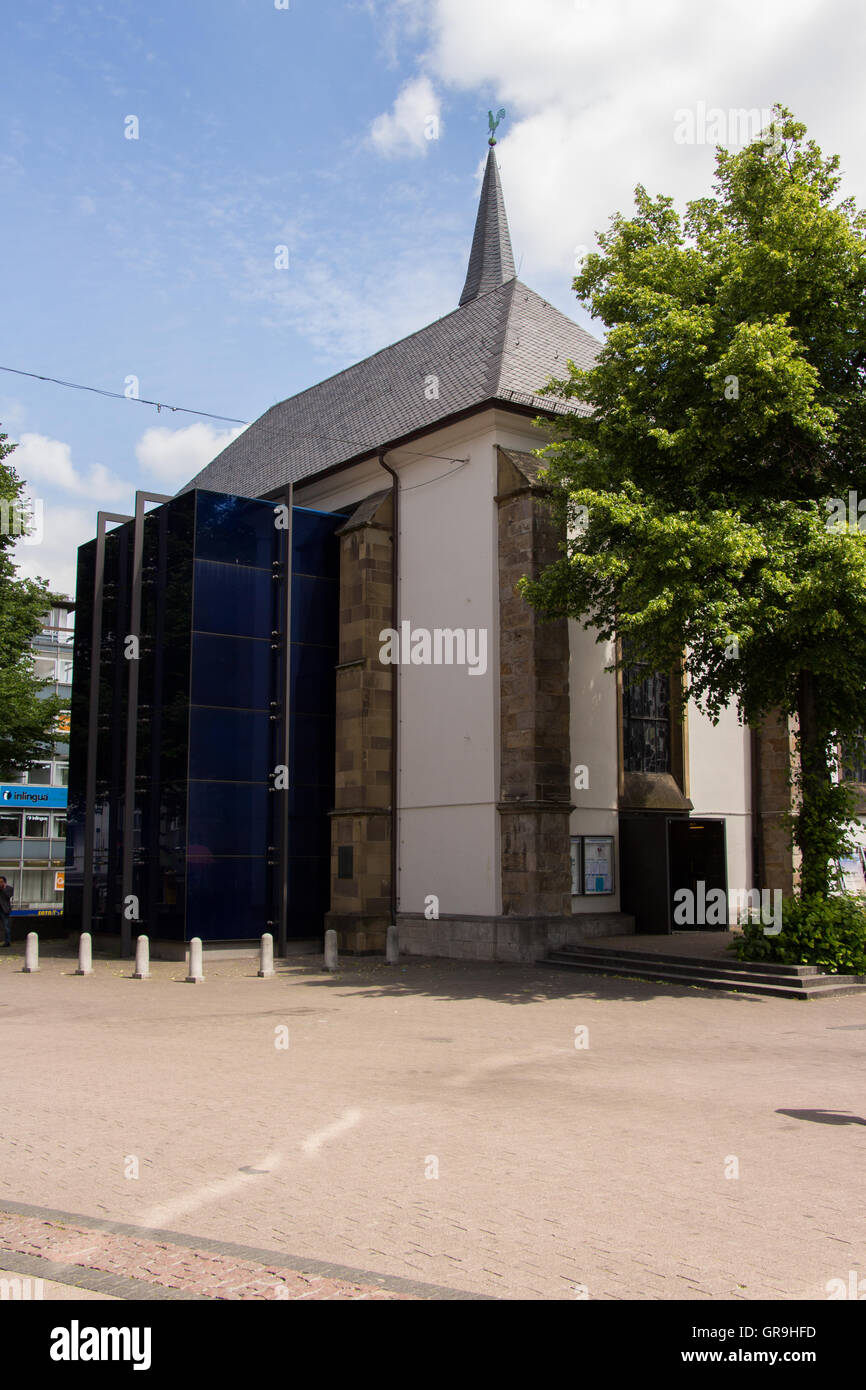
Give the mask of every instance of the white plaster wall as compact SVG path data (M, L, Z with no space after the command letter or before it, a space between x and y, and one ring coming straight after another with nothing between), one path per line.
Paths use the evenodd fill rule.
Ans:
M425 894L437 893L442 911L482 914L497 911L498 850L496 824L498 749L498 606L494 448L490 422L475 422L473 432L439 445L430 439L431 453L453 452L469 459L467 464L451 465L438 458L401 463L400 533L401 558L400 620L410 620L414 628L480 629L486 634L487 658L484 674L470 674L468 666L403 665L400 669L400 909L422 911Z
M498 579L495 434L493 412L487 412L386 456L400 476L400 566L399 621L409 620L414 628L484 629L487 642L487 671L470 675L467 666L403 665L399 666L399 838L398 893L400 911L422 912L427 895L437 895L442 913L492 914L501 910L497 800L499 792L499 715ZM304 489L298 503L336 509L391 484L383 469L363 467ZM536 447L533 434L519 447Z
M576 809L571 814L570 829L571 835L613 835L615 842L615 891L613 895L572 897L572 908L575 913L595 913L620 910L620 883L618 853L618 767L616 681L615 674L606 672L604 668L613 658L612 643L596 643L594 630L584 630L577 621L569 621L572 792L570 797ZM585 788L575 787L575 769L578 765L586 767L589 785Z
M750 735L747 728L739 724L735 706L724 709L716 726L689 701L688 712L689 773L689 792L694 808L692 817L724 817L726 821L728 880L730 888L748 888L754 885L752 860L751 767Z
M497 482L495 445L531 451L544 443L540 433L507 411L492 410L387 454L401 478L401 568L400 617L419 627L485 627L488 635L487 673L470 676L465 668L406 666L399 668L400 750L399 907L404 912L421 912L428 894L439 896L441 912L481 915L501 913L499 853L499 746ZM616 677L603 671L611 652L575 622L570 623L571 763L589 768L589 788L572 790L571 834L618 834ZM749 736L729 709L716 727L691 704L689 708L690 793L696 816L723 816L726 820L729 885L752 886ZM390 487L390 476L371 459L353 469L297 489L297 504L336 510ZM575 913L620 910L618 842L616 848L616 893L610 897L573 898Z

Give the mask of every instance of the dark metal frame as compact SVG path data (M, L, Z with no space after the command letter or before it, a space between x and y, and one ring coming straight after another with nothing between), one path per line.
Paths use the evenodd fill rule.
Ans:
M98 511L97 516L96 544L91 635L91 658L85 798L85 819L82 908L82 931L90 933L92 925L93 884L93 865L95 834L95 805L100 673L101 656L106 523L125 523L134 519L127 515Z
M136 490L135 500L133 563L129 630L126 636L134 636L139 646L138 658L129 660L126 739L124 807L122 841L121 938L121 957L132 956L132 926L123 909L123 905L132 893L135 783L141 626L143 537L146 502L165 503L172 500L171 496Z
M290 829L290 795L292 779L290 736L291 725L292 591L293 551L293 483L289 481L284 494L288 515L286 538L285 582L283 591L284 667L283 683L284 693L282 716L282 743L283 763L287 769L287 785L282 800L282 815L280 825L280 851L277 858L279 875L278 952L281 957L287 956Z

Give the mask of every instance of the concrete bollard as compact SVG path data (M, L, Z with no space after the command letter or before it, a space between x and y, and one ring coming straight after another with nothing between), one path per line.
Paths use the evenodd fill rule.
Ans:
M201 938L195 937L190 940L189 947L189 973L185 981L191 983L203 982L202 943Z
M26 937L25 948L25 955L23 969L23 973L36 973L39 969L39 965L38 961L39 951L38 934L35 932L29 932Z
M324 946L324 965L326 970L335 972L338 968L338 951L337 934L335 929L329 929L325 931Z
M134 979L150 979L149 964L149 939L147 935L139 935L136 944Z
M386 964L395 965L399 962L399 944L398 929L396 925L391 925L387 928L386 939Z
M92 962L92 941L91 934L87 932L82 932L79 937L78 958L78 968L74 973L78 976L85 976L93 973Z
M261 938L260 967L258 973L258 978L264 978L274 976L274 967L273 962L274 958L273 937L270 933L264 933Z

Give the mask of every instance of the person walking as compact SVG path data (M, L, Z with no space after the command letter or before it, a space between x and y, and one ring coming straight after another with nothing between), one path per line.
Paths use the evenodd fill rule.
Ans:
M4 930L4 936L3 947L11 947L11 918L13 889L4 876L0 874L0 925Z

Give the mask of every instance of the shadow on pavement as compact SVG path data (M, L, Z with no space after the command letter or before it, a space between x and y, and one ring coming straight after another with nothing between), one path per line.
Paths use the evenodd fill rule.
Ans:
M815 1123L830 1125L866 1125L866 1119L853 1115L848 1112L820 1109L802 1109L804 1110L780 1108L775 1113Z

